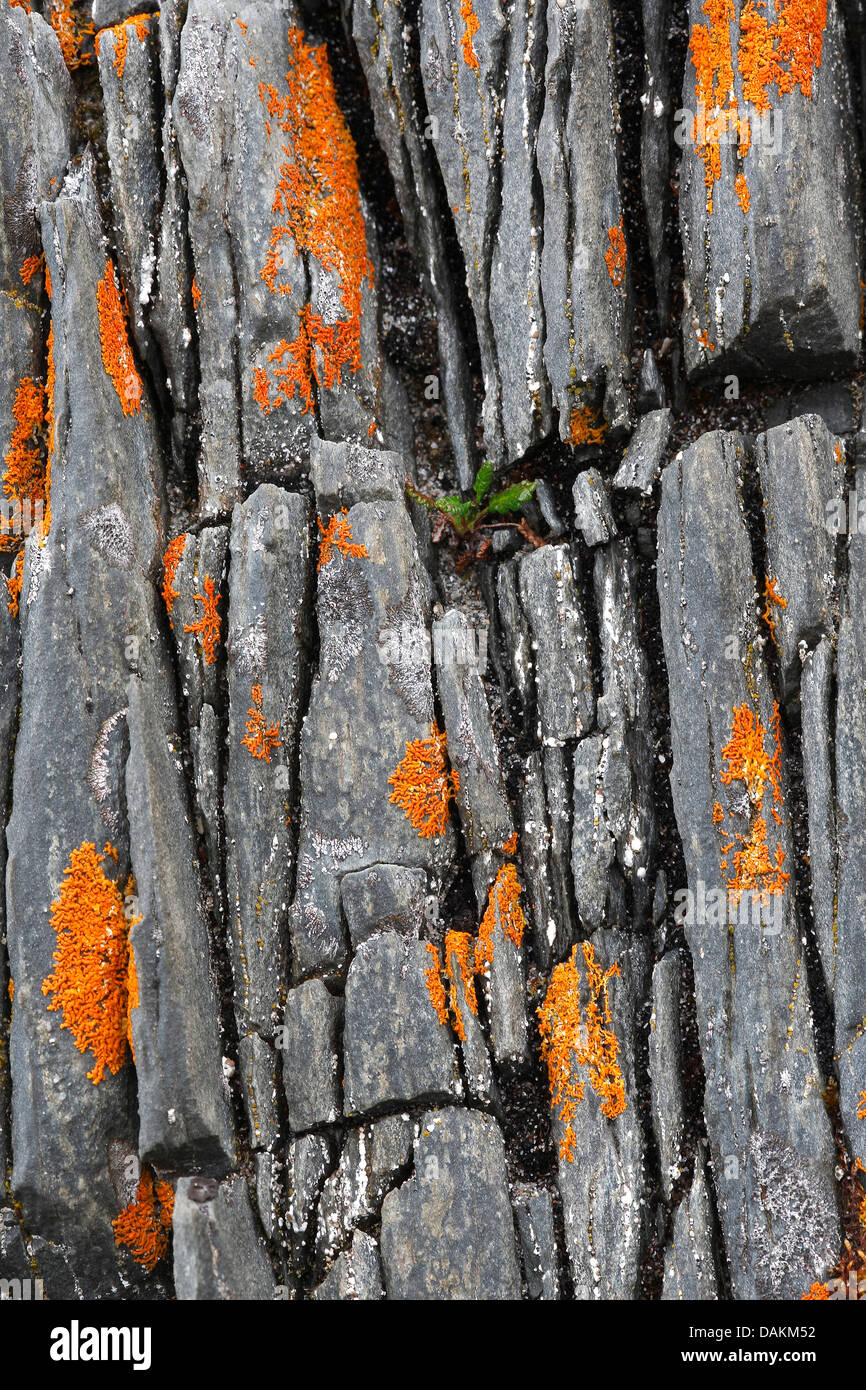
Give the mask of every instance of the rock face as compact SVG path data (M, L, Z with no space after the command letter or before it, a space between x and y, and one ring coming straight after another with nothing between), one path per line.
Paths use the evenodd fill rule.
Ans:
M859 202L864 22L853 2L604 0L165 0L158 14L128 0L17 3L0 14L0 477L0 1219L0 1296L77 1300L783 1301L830 1293L860 1276L866 1165L866 576Z

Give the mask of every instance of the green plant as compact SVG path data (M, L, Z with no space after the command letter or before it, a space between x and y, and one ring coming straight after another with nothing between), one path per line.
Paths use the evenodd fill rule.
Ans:
M539 545L543 543L531 530L525 520L498 522L488 521L488 517L502 517L519 514L536 489L538 480L517 482L495 493L491 492L493 480L493 464L487 459L480 469L474 481L471 498L465 500L457 494L434 497L419 491L410 480L406 479L406 492L413 500L438 513L439 520L434 532L434 540L441 539L445 526L450 525L457 537L463 541L480 528L501 525L514 526L534 544Z

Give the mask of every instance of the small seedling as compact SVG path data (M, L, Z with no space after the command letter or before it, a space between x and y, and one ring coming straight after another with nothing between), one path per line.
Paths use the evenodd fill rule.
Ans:
M493 464L487 459L480 469L474 481L471 498L463 499L457 494L434 497L419 491L410 479L406 479L406 492L410 498L438 514L433 530L433 541L440 541L449 525L458 541L465 542L479 531L511 526L515 528L536 548L545 543L531 528L525 518L518 515L537 489L537 480L517 482L497 492L491 492L493 480ZM483 557L490 548L491 542L489 536L483 540L476 553L477 558ZM471 561L472 555L464 555L458 563L458 568L463 568ZM517 516L517 520L495 520L491 518Z

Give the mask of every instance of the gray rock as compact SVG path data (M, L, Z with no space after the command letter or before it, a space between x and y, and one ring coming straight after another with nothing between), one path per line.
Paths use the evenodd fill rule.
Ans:
M806 416L768 431L756 439L755 451L764 499L768 574L775 582L784 607L768 598L765 604L775 628L775 639L780 652L785 690L790 692L799 686L799 643L814 644L822 635L834 632L835 538L831 525L833 504L843 496L845 473L841 447L818 417Z
M546 970L553 959L561 958L572 938L570 857L571 853L572 799L570 787L565 782L562 749L545 748L540 752L531 753L526 760L520 799L520 835L521 857L533 927L533 948L536 959Z
M251 1029L270 1039L279 1014L287 968L285 934L290 878L294 862L294 827L289 823L296 796L296 760L300 719L307 688L307 657L310 617L309 508L305 498L265 483L233 511L231 531L231 586L227 617L228 747L223 798L226 846L225 868L229 939L235 987L235 1010L241 1033Z
M652 975L652 1009L649 1032L649 1070L654 1124L658 1145L662 1184L665 1200L670 1204L673 1188L681 1177L687 1150L686 1113L680 1036L682 952L677 948L658 960Z
M685 928L694 961L700 1043L706 1075L704 1109L722 1226L736 1298L795 1298L838 1251L833 1149L814 1046L808 996L801 986L804 965L792 881L773 894L755 923L748 892L726 910L727 884L733 873L722 869L730 830L754 837L758 816L733 780L722 784L723 749L732 737L734 711L744 707L762 722L766 757L775 757L772 693L764 664L757 656L757 624L751 554L739 490L746 443L741 436L718 433L703 436L664 470L660 513L658 586L663 640L671 694L673 768L670 781L695 911ZM780 757L781 824L769 817L775 796L768 779L761 803L786 872L794 871L784 757ZM720 895L722 922L697 909L711 891ZM721 807L722 822L714 822L714 805Z
M289 1145L287 1165L288 1221L294 1235L303 1235L307 1232L314 1205L324 1184L327 1175L333 1165L331 1142L326 1135L309 1134L301 1136Z
M378 1247L374 1239L363 1232L356 1232L350 1249L340 1254L329 1273L311 1295L313 1300L328 1301L380 1300L385 1298Z
M533 1300L557 1300L559 1296L558 1260L553 1211L553 1200L550 1192L542 1188L526 1185L514 1193L514 1212L521 1245L524 1271L529 1298Z
M465 614L459 610L450 610L432 625L437 685L448 742L449 761L459 775L459 788L456 800L468 853L472 856L496 854L513 833L513 822L507 798L485 690L478 665L470 658L475 650L471 629Z
M401 1106L413 1101L436 1102L461 1094L450 1030L440 1024L427 990L426 975L433 965L425 944L388 931L366 940L359 947L350 966L346 984L344 1046L344 1106L346 1115L364 1114L382 1105Z
M639 414L660 410L666 406L666 398L663 384L652 349L646 349L643 355L638 387L637 409ZM648 0L648 4L654 4L658 0Z
M421 837L400 805L390 800L395 785L390 782L412 742L430 739L434 715L429 661L430 581L421 564L416 538L400 490L393 501L356 502L346 514L354 542L365 547L366 556L343 555L335 547L324 565L320 551L318 575L319 665L301 738L300 775L302 793L296 894L290 917L295 978L342 964L347 953L339 911L339 879L344 875L380 863L444 872L453 855L453 832ZM344 445L345 496L352 496L355 450Z
M169 592L178 596L171 599L169 621L177 651L181 690L186 702L187 719L194 729L199 725L204 704L216 710L220 705L219 679L225 634L228 599L226 583L228 527L210 525L197 534L185 533L182 551ZM218 627L195 632L207 615L208 581L212 584ZM203 638L216 634L216 642L212 649L204 644Z
M385 1198L382 1211L381 1253L388 1299L506 1300L520 1298L520 1281L515 1246L515 1235L506 1179L504 1143L495 1120L476 1112L451 1109L425 1114L415 1146L415 1175Z
M250 1139L254 1152L270 1147L279 1139L281 1131L280 1098L282 1094L280 1075L280 1065L274 1039L263 1037L252 1027L242 1032L242 1020L239 1019L238 1054L237 1070L250 1130Z
M822 419L831 434L840 435L854 434L858 429L860 413L851 382L828 382L797 389L788 396L769 402L765 414L765 420L768 429L792 420L801 415L816 415Z
M665 1253L662 1301L681 1301L714 1300L719 1298L719 1284L716 1267L711 1208L703 1168L699 1162L690 1188L676 1209L671 1243Z
M92 7L92 14L95 28L99 30L115 25L132 15L147 12L147 6L144 0L93 0Z
M412 1160L413 1126L408 1116L393 1115L348 1132L339 1165L325 1182L318 1208L316 1235L316 1267L321 1273L342 1252L350 1246L357 1227L377 1221L385 1194L406 1174Z
M228 1300L269 1300L274 1298L274 1279L264 1244L256 1229L255 1218L244 1178L233 1177L220 1185L213 1198L204 1202L192 1200L189 1194L193 1179L181 1179L177 1186L173 1223L174 1275L176 1295L179 1300L217 1301Z
M575 898L581 922L590 930L597 929L605 920L609 886L609 874L616 857L616 841L609 825L604 796L604 772L610 757L611 737L598 734L579 741L574 753L574 809L571 860Z
M573 494L575 513L574 524L589 547L604 544L617 534L616 527L603 478L597 470L589 469L578 474L573 487Z
M341 901L353 949L374 932L383 929L396 930L415 937L420 936L425 920L426 896L426 876L422 870L405 868L398 865L378 864L364 870L344 875L341 881Z
M590 729L594 723L595 705L587 632L577 586L576 559L568 546L546 546L523 557L519 564L520 603L531 632L536 695L539 739L562 741L579 737Z
M853 139L853 120L844 28L837 4L829 3L819 58L811 77L811 95L804 94L802 81L783 97L775 86L766 92L769 109L763 117L749 100L734 46L734 100L743 119L750 122L750 149L742 157L738 149L735 114L723 140L711 150L721 159L719 176L709 189L700 146L692 137L697 104L695 66L686 61L682 115L677 117L683 143L679 203L686 278L682 328L688 376L706 371L813 379L844 368L856 360L859 341L859 235L846 213L860 198ZM743 32L744 0L733 0L732 47ZM690 0L689 24L708 28L701 0ZM786 60L782 71L789 73L793 59Z
M138 1088L139 1148L142 1159L174 1173L196 1171L222 1177L230 1166L234 1149L221 1073L221 1051L216 997L210 969L208 937L195 867L195 854L178 751L159 727L152 707L134 679L128 694L130 754L125 777L136 900L129 938L138 984L139 1004L129 1012Z
M282 1058L283 1083L287 1099L289 1124L294 1133L335 1121L340 1114L341 1104L338 1073L337 1034L342 1010L340 1000L332 996L320 980L310 980L289 991L285 1007Z
M634 433L625 452L612 484L613 488L635 495L650 495L660 474L672 423L672 412L666 408L652 410L640 416Z
M486 964L482 977L488 1003L491 1049L498 1064L521 1064L527 1062L529 1053L525 998L525 967L522 949L510 936L516 925L509 917L508 904L497 877L489 892L479 891L486 880L476 878L476 892L479 898L479 909L492 912L492 930L490 934L490 951L493 957ZM521 892L518 910L525 916L525 894Z
M643 109L641 128L641 186L655 283L658 321L663 327L668 324L670 316L670 291L671 255L666 236L666 216L670 199L671 159L671 117L676 104L671 89L669 29L671 10L670 0L642 0L642 27L644 46L644 89L641 95ZM652 356L648 349L643 363Z
M834 733L831 722L833 710L834 657L830 639L823 636L814 649L804 657L800 691L802 727L805 735L802 744L803 774L808 805L809 843L809 860L812 908L819 951L828 988L833 997L840 958L836 927L838 906L837 817L833 759Z
M444 966L454 989L450 1001L451 1011L462 1059L468 1093L475 1102L498 1108L500 1104L499 1092L494 1078L490 1055L478 1015L478 985L474 978L465 978L460 959L459 934L446 933ZM470 973L474 964L475 941L470 938L467 962Z

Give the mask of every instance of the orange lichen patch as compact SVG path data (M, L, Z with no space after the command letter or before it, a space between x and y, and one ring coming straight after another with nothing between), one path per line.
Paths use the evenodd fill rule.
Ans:
M791 875L783 871L785 853L778 842L772 857L767 840L767 823L764 813L764 798L768 783L772 789L771 811L777 824L782 823L776 804L782 805L780 716L777 702L770 723L770 732L774 750L771 756L765 748L767 732L759 719L745 703L734 709L731 738L721 751L728 766L720 771L720 779L727 786L740 781L747 791L752 817L748 835L737 834L722 846L723 859L720 866L724 873L728 867L727 856L737 840L742 847L733 852L733 875L727 880L728 896L733 903L738 903L743 892L760 893L762 904L767 904L769 895L783 894ZM714 823L719 823L714 812Z
M500 868L490 891L486 908L480 927L476 957L476 969L486 969L493 961L493 935L497 914L502 929L516 947L521 947L525 928L525 919L520 903L521 887L514 864L507 864Z
M191 296L195 310L196 308L197 311L201 302L202 293L198 285L195 277L194 276L191 285Z
M775 86L781 98L798 86L805 97L811 98L814 72L820 67L828 0L777 0L775 22L768 22L764 0L746 0L740 16L736 55L736 69L741 79L743 98L763 114L771 109L770 88ZM695 88L697 108L692 131L697 151L704 164L708 214L713 212L713 188L721 173L721 144L736 134L740 162L751 151L751 122L739 114L735 93L735 62L732 30L736 19L733 0L705 0L702 11L708 22L693 26L690 38L690 54L696 77ZM750 197L744 173L740 169L734 187L744 215L749 209Z
M187 538L187 533L181 533L170 542L163 557L163 578L162 595L166 606L167 614L171 615L175 601L180 597L179 593L174 587L176 572L182 558Z
M724 819L724 811L720 803L718 801L714 804L713 811L713 824L720 824Z
M787 609L787 600L776 591L777 580L767 577L765 584L765 607L761 616L767 624L773 641L778 645L776 634L776 620L773 615L773 607Z
M63 57L68 69L72 71L92 61L92 54L85 51L86 40L94 34L95 29L92 19L88 21L82 19L79 8L75 5L74 0L52 0L48 17L57 36Z
M7 988L8 995L10 1003L14 1003L14 997L15 991L14 980L10 977Z
M460 14L465 26L460 42L463 60L468 67L478 70L479 65L478 59L474 49L473 39L480 26L480 22L474 12L472 0L461 0Z
M135 1053L132 1035L131 1015L133 1009L140 1007L139 984L134 952L130 945L128 953L127 988L127 1019L126 1036L133 1062L135 1063Z
M104 33L112 33L115 38L113 65L119 79L122 80L124 74L130 38L130 28L141 42L149 35L149 20L155 16L140 14L134 15L112 27L100 31L96 36L95 47L98 56L100 41Z
M735 190L739 203L744 214L748 213L750 205L750 193L746 179L744 174L741 172L737 174L735 181Z
M351 524L348 520L347 509L343 508L341 514L335 514L330 520L326 529L320 518L316 518L321 535L320 550L317 566L317 572L330 562L335 548L344 556L358 558L370 558L365 545L353 541Z
M31 12L31 5L30 0L9 0L10 8L20 7L28 14Z
M260 683L252 686L251 693L252 705L247 712L249 717L246 723L247 735L241 741L254 758L270 762L271 750L281 745L279 721L268 724L263 714L262 705L262 689Z
M858 1105L858 1110L857 1115L859 1119L866 1119L866 1090L860 1093Z
M447 997L441 977L441 965L437 948L432 942L426 942L426 948L432 959L433 963L425 973L425 983L431 1002L441 1025L445 1025L448 1021Z
M24 285L29 285L34 276L45 264L43 254L27 256L20 269L19 274Z
M315 48L306 44L301 30L292 26L288 32L290 62L285 96L270 84L260 83L258 95L268 115L268 139L273 120L288 137L281 147L287 159L281 164L272 211L276 219L261 277L273 293L290 293L290 286L279 283L282 241L292 240L295 254L306 252L317 259L325 271L335 276L346 317L330 325L306 303L300 310L298 335L291 344L283 340L267 359L273 365L273 399L267 371L258 367L254 374L254 398L266 415L299 392L305 413L313 408L313 380L328 389L340 383L343 370L357 371L362 367L360 339L363 282L373 283L373 267L367 252L366 232L360 204L356 150L337 102L325 44Z
M696 337L699 344L704 350L712 352L716 350L715 344L710 340L707 331L696 329Z
M11 574L6 580L9 597L7 604L7 609L11 616L17 618L19 614L19 607L23 578L23 573L25 558L25 552L23 548L16 555Z
M113 263L108 259L105 266L105 276L97 285L97 299L103 366L113 383L125 417L139 412L143 393L142 381L137 371L128 340L126 319Z
M115 853L111 845L99 854L93 843L87 842L71 852L57 899L51 904L51 922L57 937L57 949L54 954L55 972L43 981L42 992L54 996L47 1009L64 1013L61 1028L70 1029L79 1052L92 1051L96 1061L87 1078L97 1085L107 1069L114 1075L124 1064L127 1056L128 978L128 926L119 884L106 876L101 867L107 857Z
M829 1291L825 1284L818 1282L813 1282L808 1292L802 1296L801 1301L820 1301L829 1300L830 1296Z
M577 1106L584 1099L585 1085L576 1074L578 1068L587 1068L591 1086L599 1098L601 1111L606 1118L614 1119L626 1110L624 1082L617 1059L619 1046L611 1025L609 981L621 973L616 962L604 972L596 960L593 944L585 941L582 947L587 974L588 1002L583 1016L580 1003L580 974L577 964L577 945L573 949L569 960L555 966L543 1005L538 1010L543 1059L547 1064L552 1109L559 1107L559 1118L564 1127L559 1156L569 1162L574 1161L576 1137L573 1124Z
M450 1006L456 1034L461 1041L465 1041L465 1025L461 1009L453 963L457 961L457 974L462 981L465 999L471 1013L477 1017L478 1008L474 977L474 961L472 957L473 938L470 933L447 930L445 938L445 967L450 985Z
M518 835L516 829L503 844L503 852L511 856L516 854L518 846Z
M248 25L242 21L237 17L235 17L235 21L237 24L243 35L246 35L248 29Z
M216 649L220 639L221 619L216 608L223 595L215 590L214 582L207 573L204 580L204 593L195 593L194 600L203 604L203 615L196 623L184 625L184 632L199 635L206 665L212 665L216 660Z
M604 420L589 406L573 409L569 420L570 432L570 443L575 447L586 445L594 445L603 442L606 426Z
M4 457L3 491L6 499L13 502L33 504L46 501L46 471L42 450L46 416L47 390L41 383L26 376L19 383L13 405L14 427L7 452ZM0 549L14 548L21 538L14 534L16 523L14 516L5 514L0 517Z
M608 229L609 248L605 253L605 259L611 280L616 288L621 288L625 277L626 263L626 245L623 230L622 216L618 225Z
M174 1193L170 1183L155 1181L149 1170L143 1169L135 1201L127 1206L112 1223L117 1245L127 1247L136 1261L150 1272L169 1251L169 1237L173 1217Z
M448 807L459 790L459 773L455 770L447 771L445 752L448 735L439 731L435 722L431 726L431 737L410 741L406 746L406 753L387 783L394 788L389 798L390 803L400 806L421 838L430 838L444 833L448 822Z

